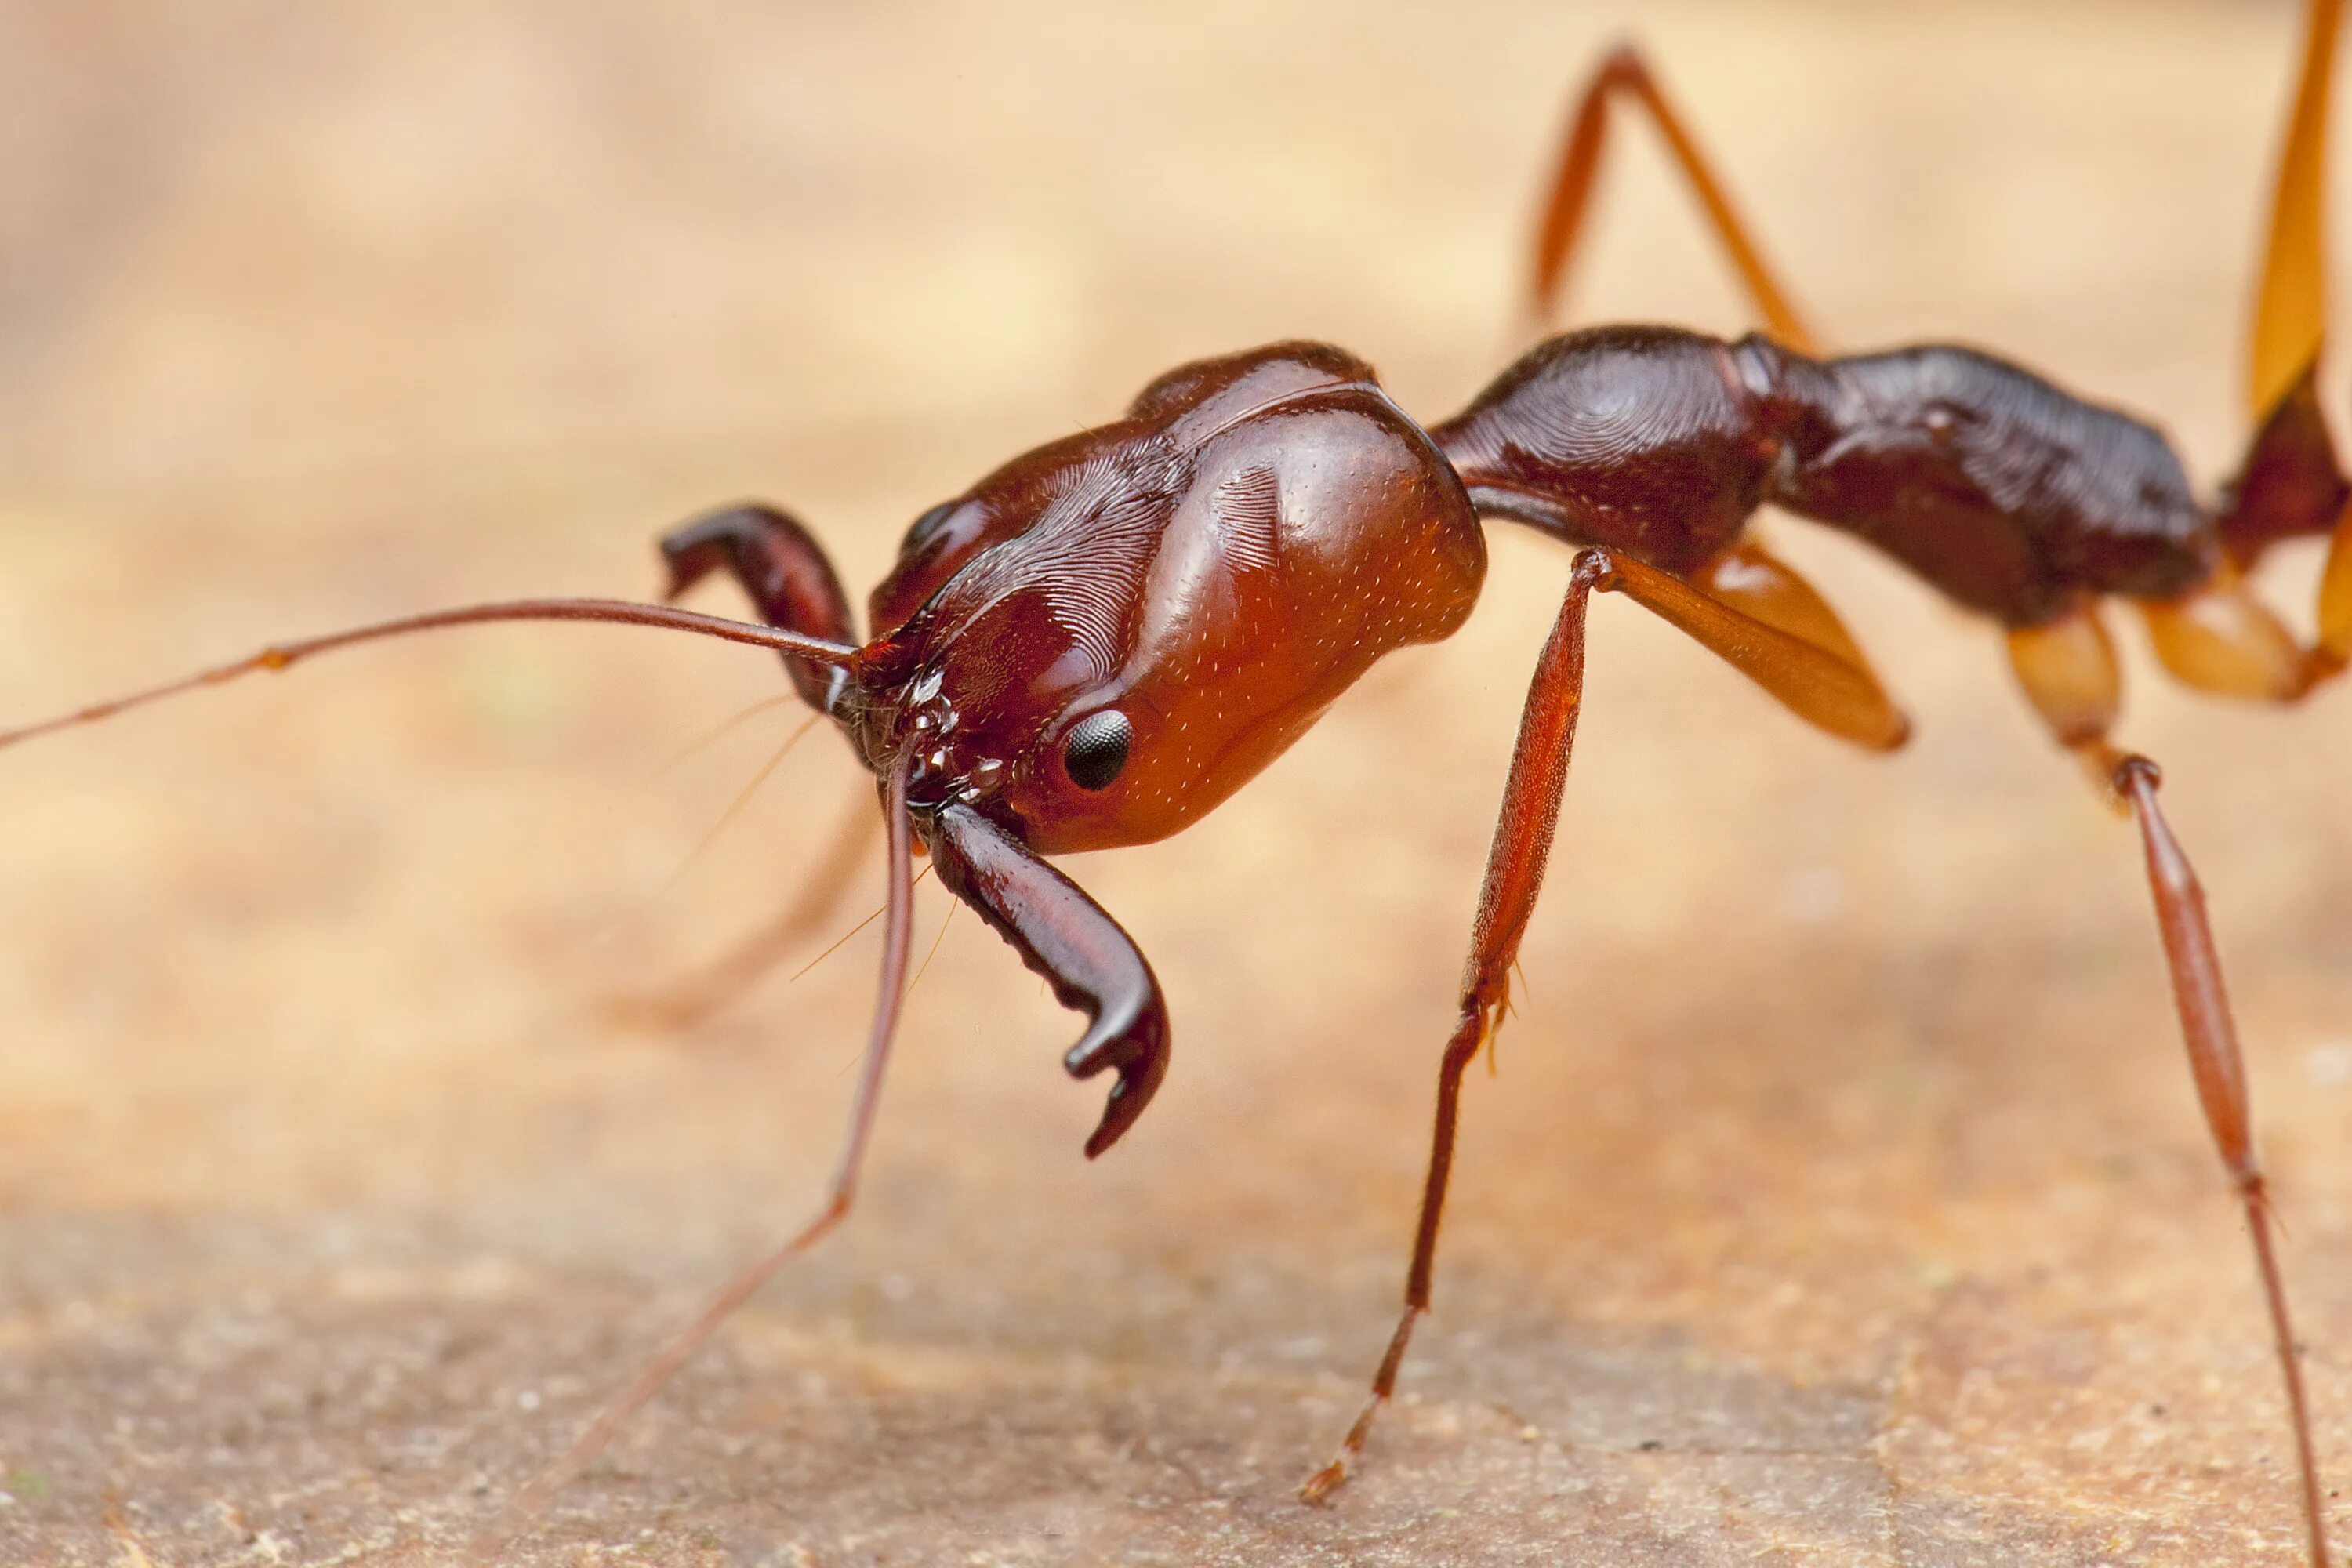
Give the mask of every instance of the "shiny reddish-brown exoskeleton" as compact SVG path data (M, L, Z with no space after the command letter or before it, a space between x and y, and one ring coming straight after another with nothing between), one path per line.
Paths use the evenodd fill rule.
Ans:
M1580 548L1525 706L1440 1080L1434 1139L1402 1312L1362 1415L1305 1494L1320 1502L1346 1479L1428 1302L1463 1071L1495 1026L1546 865L1580 699L1586 603L1593 591L1622 591L1722 656L1809 722L1872 749L1900 746L1909 726L1830 606L1748 531L1766 504L1852 532L2007 629L2014 672L2055 736L2137 820L2199 1095L2251 1226L2286 1384L2314 1563L2326 1561L2317 1470L2252 1138L2243 1070L2196 879L2158 807L2155 764L2109 743L2120 685L2100 605L2119 599L2140 609L2167 668L2194 687L2242 698L2289 702L2343 669L2352 650L2352 497L2313 390L2320 337L2317 176L2339 0L2316 0L2282 178L2254 342L2255 435L2241 474L2205 505L2158 430L1982 352L1930 344L1849 358L1821 354L1637 56L1612 55L1580 99L1538 248L1537 301L1556 293L1599 164L1611 101L1627 94L1654 118L1749 286L1769 331L1731 342L1669 327L1595 328L1543 342L1450 420L1425 428L1395 406L1363 361L1328 344L1289 342L1183 366L1147 386L1119 421L1028 451L916 521L869 605L866 634L814 537L782 511L744 505L699 518L663 540L673 598L715 571L733 575L767 624L757 627L658 605L561 600L469 606L281 646L201 675L0 736L0 744L347 643L470 621L599 619L687 629L779 650L799 695L840 725L880 784L891 858L882 987L847 1144L826 1203L799 1235L737 1276L515 1506L528 1510L589 1458L749 1293L849 1212L907 973L913 856L918 849L1088 1025L1065 1062L1076 1076L1115 1075L1088 1155L1109 1148L1145 1109L1169 1066L1171 1024L1150 964L1117 924L1045 857L1160 839L1199 819L1284 751L1381 656L1454 633L1475 604L1486 566L1481 517L1511 518ZM2240 574L2273 542L2332 534L2316 641L2305 647L2245 591Z
M793 661L803 692L842 724L878 777L903 761L905 803L944 883L1000 931L1094 1025L1067 1059L1081 1077L1115 1067L1119 1078L1087 1152L1099 1154L1141 1111L1166 1067L1168 1025L1149 966L1114 923L1038 856L1150 842L1194 822L1274 759L1381 654L1450 635L1468 614L1485 576L1485 541L1459 479L1427 435L1388 399L1363 362L1327 344L1287 344L1182 368L1147 387L1122 420L1024 454L912 525L894 568L871 595L872 638L831 671ZM780 512L747 506L700 519L664 541L676 591L724 564L775 625L854 643L845 595L808 532Z

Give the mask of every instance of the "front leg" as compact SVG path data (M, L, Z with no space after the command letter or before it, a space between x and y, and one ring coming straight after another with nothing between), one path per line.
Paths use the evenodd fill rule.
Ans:
M1374 1377L1370 1396L1332 1461L1302 1487L1303 1500L1321 1505L1344 1484L1380 1411L1390 1400L1417 1320L1430 1308L1434 1255L1454 1148L1462 1078L1507 1002L1509 971L1535 906L1551 847L1581 700L1586 613L1591 590L1609 585L1617 569L1608 552L1591 549L1576 558L1567 596L1539 660L1523 714L1484 879L1461 991L1459 1017L1442 1059L1432 1149L1402 1313Z
M854 646L859 642L851 608L836 573L818 542L797 520L773 508L748 503L705 514L670 531L658 545L670 574L665 596L674 601L714 569L727 568L749 595L761 617L770 625ZM798 692L813 707L829 714L845 686L842 672L786 657L783 660Z

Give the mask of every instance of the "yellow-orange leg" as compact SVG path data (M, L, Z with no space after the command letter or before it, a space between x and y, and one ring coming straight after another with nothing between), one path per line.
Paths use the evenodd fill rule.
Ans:
M2277 702L2290 701L2308 689L2305 654L2284 625L2225 568L2210 582L2175 600L2145 602L2139 606L2159 660L2175 679L2200 690L2219 695Z
M1622 95L1645 110L1701 205L1715 235L1735 265L1769 334L1786 347L1809 354L1816 353L1815 340L1762 255L1683 120L1668 101L1637 48L1621 44L1605 56L1579 98L1538 231L1530 303L1538 323L1549 319L1579 238L1607 141L1610 103Z
M2340 672L2352 661L2352 507L2348 507L2336 526L2320 587L2318 616L2319 637L2314 657L2320 679Z
M2121 755L2106 740L2121 712L2122 676L2113 643L2095 605L2086 605L2045 626L2010 628L2007 641L2012 668L2028 699L2053 736L2084 764L2088 781L2112 806L2123 807L2115 788L2114 773Z
M2030 701L2060 743L2074 751L2102 746L2120 714L2121 672L2110 637L2095 607L2086 605L2044 626L2011 628L2008 634L2011 665ZM2108 787L2105 770L2097 777L2102 788Z
M1739 669L1799 716L1831 734L1875 750L1894 750L1906 742L1910 731L1909 721L1891 700L1827 605L1791 571L1750 545L1737 552L1741 563L1736 574L1715 563L1706 571L1710 592L1626 557L1615 556L1609 588L1624 593Z
M1635 599L1746 674L1792 711L1828 733L1871 749L1891 752L1906 742L1910 722L1890 698L1836 612L1801 576L1751 540L1737 544L1696 573L1693 584L1622 557L1612 586Z
M2303 647L2282 621L2251 592L2233 569L2224 564L2208 583L2174 600L2142 602L2139 606L2158 658L2169 674L2188 686L2216 695L2275 703L2295 702L2343 670L2352 651L2352 510L2336 526L2320 590L2319 639L2310 647Z
M2329 109L2343 0L2312 0L2308 9L2297 85L2277 169L2254 313L2248 342L2248 414L2257 421L2268 416L2316 357L2324 343L2327 316L2325 220Z
M2247 350L2246 390L2249 414L2261 427L2313 373L2325 344L2328 317L2326 203L2332 87L2344 0L2309 0L2294 96L2279 157ZM2340 673L2352 659L2352 509L2336 522L2320 594L2319 636L2303 665L2301 691Z
M1695 574L1691 581L1711 595L1754 617L1799 637L1853 666L1866 666L1866 659L1843 622L1815 588L1758 542L1752 521L1741 540Z

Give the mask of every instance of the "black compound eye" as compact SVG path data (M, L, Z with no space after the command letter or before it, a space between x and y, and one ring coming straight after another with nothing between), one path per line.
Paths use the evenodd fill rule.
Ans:
M1123 712L1108 708L1087 716L1071 729L1065 742L1065 766L1072 781L1087 791L1100 791L1109 786L1119 775L1129 757L1132 736L1131 725Z
M955 501L947 501L939 504L921 514L910 526L902 542L900 551L901 556L912 556L933 542L960 504Z

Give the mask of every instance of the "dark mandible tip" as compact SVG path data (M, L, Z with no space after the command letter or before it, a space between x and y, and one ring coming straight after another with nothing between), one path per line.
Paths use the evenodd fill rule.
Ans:
M1086 1142L1085 1153L1090 1159L1098 1156L1128 1131L1150 1103L1166 1072L1170 1054L1166 1016L1156 991L1148 996L1148 1006L1118 1018L1108 1006L1096 1017L1086 1037L1065 1055L1065 1066L1072 1076L1084 1079L1113 1068L1118 1074L1097 1126Z

